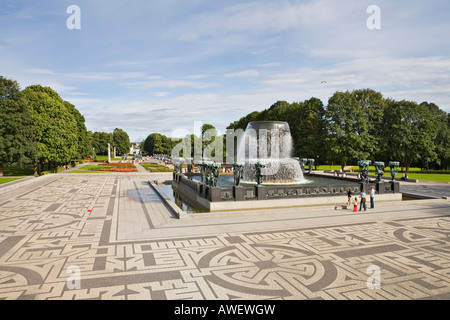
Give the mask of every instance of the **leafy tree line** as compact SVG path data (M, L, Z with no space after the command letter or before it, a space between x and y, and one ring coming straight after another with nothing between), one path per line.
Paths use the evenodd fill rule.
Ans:
M201 130L201 136L199 137L193 134L188 135L182 139L170 138L159 133L151 133L141 144L141 150L150 154L161 154L172 155L172 152L177 145L183 144L184 148L177 155L188 158L194 158L195 152L203 154L206 149L213 156L215 155L215 151L213 145L218 133L216 128L210 124L203 124ZM189 148L191 152L190 154L184 154Z
M67 164L72 161L85 158L92 153L94 144L99 147L107 148L97 140L97 133L91 133L86 129L84 116L70 103L64 100L53 89L39 85L33 85L22 90L17 82L0 76L0 176L3 176L4 165L20 164L18 165L33 164L34 168L34 174L38 176L38 170L43 171L46 164L49 169L62 164ZM119 153L128 153L130 145L128 136L122 129L116 129L112 135L112 145L117 147Z
M116 155L126 155L129 153L131 144L128 134L123 130L115 127L113 133L99 132L89 133L91 136L91 142L92 148L91 152L95 152L96 155L108 155L108 143L110 144L111 152L112 152L115 146L116 150Z
M156 154L163 154L170 155L172 151L176 144L178 144L179 140L174 141L170 138L166 136L159 133L150 133L147 137L141 144L141 150L151 155Z
M358 160L369 159L373 161L384 161L387 165L389 161L399 161L402 167L417 166L426 169L448 170L450 165L450 114L442 110L435 104L426 102L420 103L405 100L399 101L383 97L381 93L368 89L350 91L336 92L330 97L326 106L320 99L314 98L300 102L289 103L285 101L279 101L267 109L260 112L255 111L230 124L229 129L245 129L248 123L252 121L284 121L289 123L294 143L294 156L308 158L313 158L318 162L325 164L340 164L343 168L349 164L355 165Z

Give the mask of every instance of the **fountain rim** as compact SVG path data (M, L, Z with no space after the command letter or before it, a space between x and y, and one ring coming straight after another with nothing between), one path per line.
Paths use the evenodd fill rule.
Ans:
M284 121L252 121L247 124L246 130L250 128L254 129L256 128L253 128L252 124L257 124L256 129L276 129L272 127L269 127L269 125L275 125L273 124L281 125L283 126L283 130L286 131L290 132L290 127L288 122Z

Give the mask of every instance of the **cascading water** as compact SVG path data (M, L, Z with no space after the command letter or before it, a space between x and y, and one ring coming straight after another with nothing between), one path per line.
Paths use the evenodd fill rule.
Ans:
M237 150L237 158L238 162L244 163L243 183L257 183L257 163L264 165L261 171L263 184L298 184L309 182L304 177L299 162L292 158L293 141L288 123L284 122L270 121L257 121L249 123L239 144Z

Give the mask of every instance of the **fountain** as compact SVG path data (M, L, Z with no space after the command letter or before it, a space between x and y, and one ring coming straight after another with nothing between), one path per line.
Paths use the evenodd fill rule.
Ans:
M202 159L192 162L192 159L174 159L175 167L171 188L178 197L203 212L234 210L249 210L261 208L274 208L312 205L335 204L347 199L347 191L351 188L355 194L364 189L368 190L372 186L376 187L378 200L402 200L398 182L392 181L386 182L382 180L384 162L375 162L378 178L374 181L369 180L369 170L370 160L358 160L361 174L361 179L341 177L334 177L326 174L312 173L314 159L292 157L293 149L293 141L288 123L277 121L258 121L249 123L245 131L240 136L236 135L238 143L235 150L227 151L227 156L233 152L232 163L222 164L219 160ZM182 173L183 161L188 165L186 172ZM390 162L391 174L397 163ZM196 165L198 172L192 172L192 164ZM224 172L232 168L233 172Z
M284 122L266 121L249 122L237 150L237 157L240 163L244 162L243 176L242 183L250 184L254 183L266 185L277 184L299 184L308 182L303 175L303 171L298 160L292 158L293 143L288 123Z

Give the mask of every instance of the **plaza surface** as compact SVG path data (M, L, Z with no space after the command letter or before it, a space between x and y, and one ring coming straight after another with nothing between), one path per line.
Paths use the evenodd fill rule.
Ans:
M148 181L171 179L171 173L153 174L142 171L135 173L55 174L32 179L27 183L0 193L0 299L152 299L156 300L195 299L201 300L230 299L381 299L450 299L450 202L445 199L389 202L375 202L375 209L354 213L350 210L335 210L335 205L248 211L240 215L223 213L200 218L178 219L149 185ZM373 287L374 267L380 271L379 289ZM448 194L449 185L438 185L436 189Z

